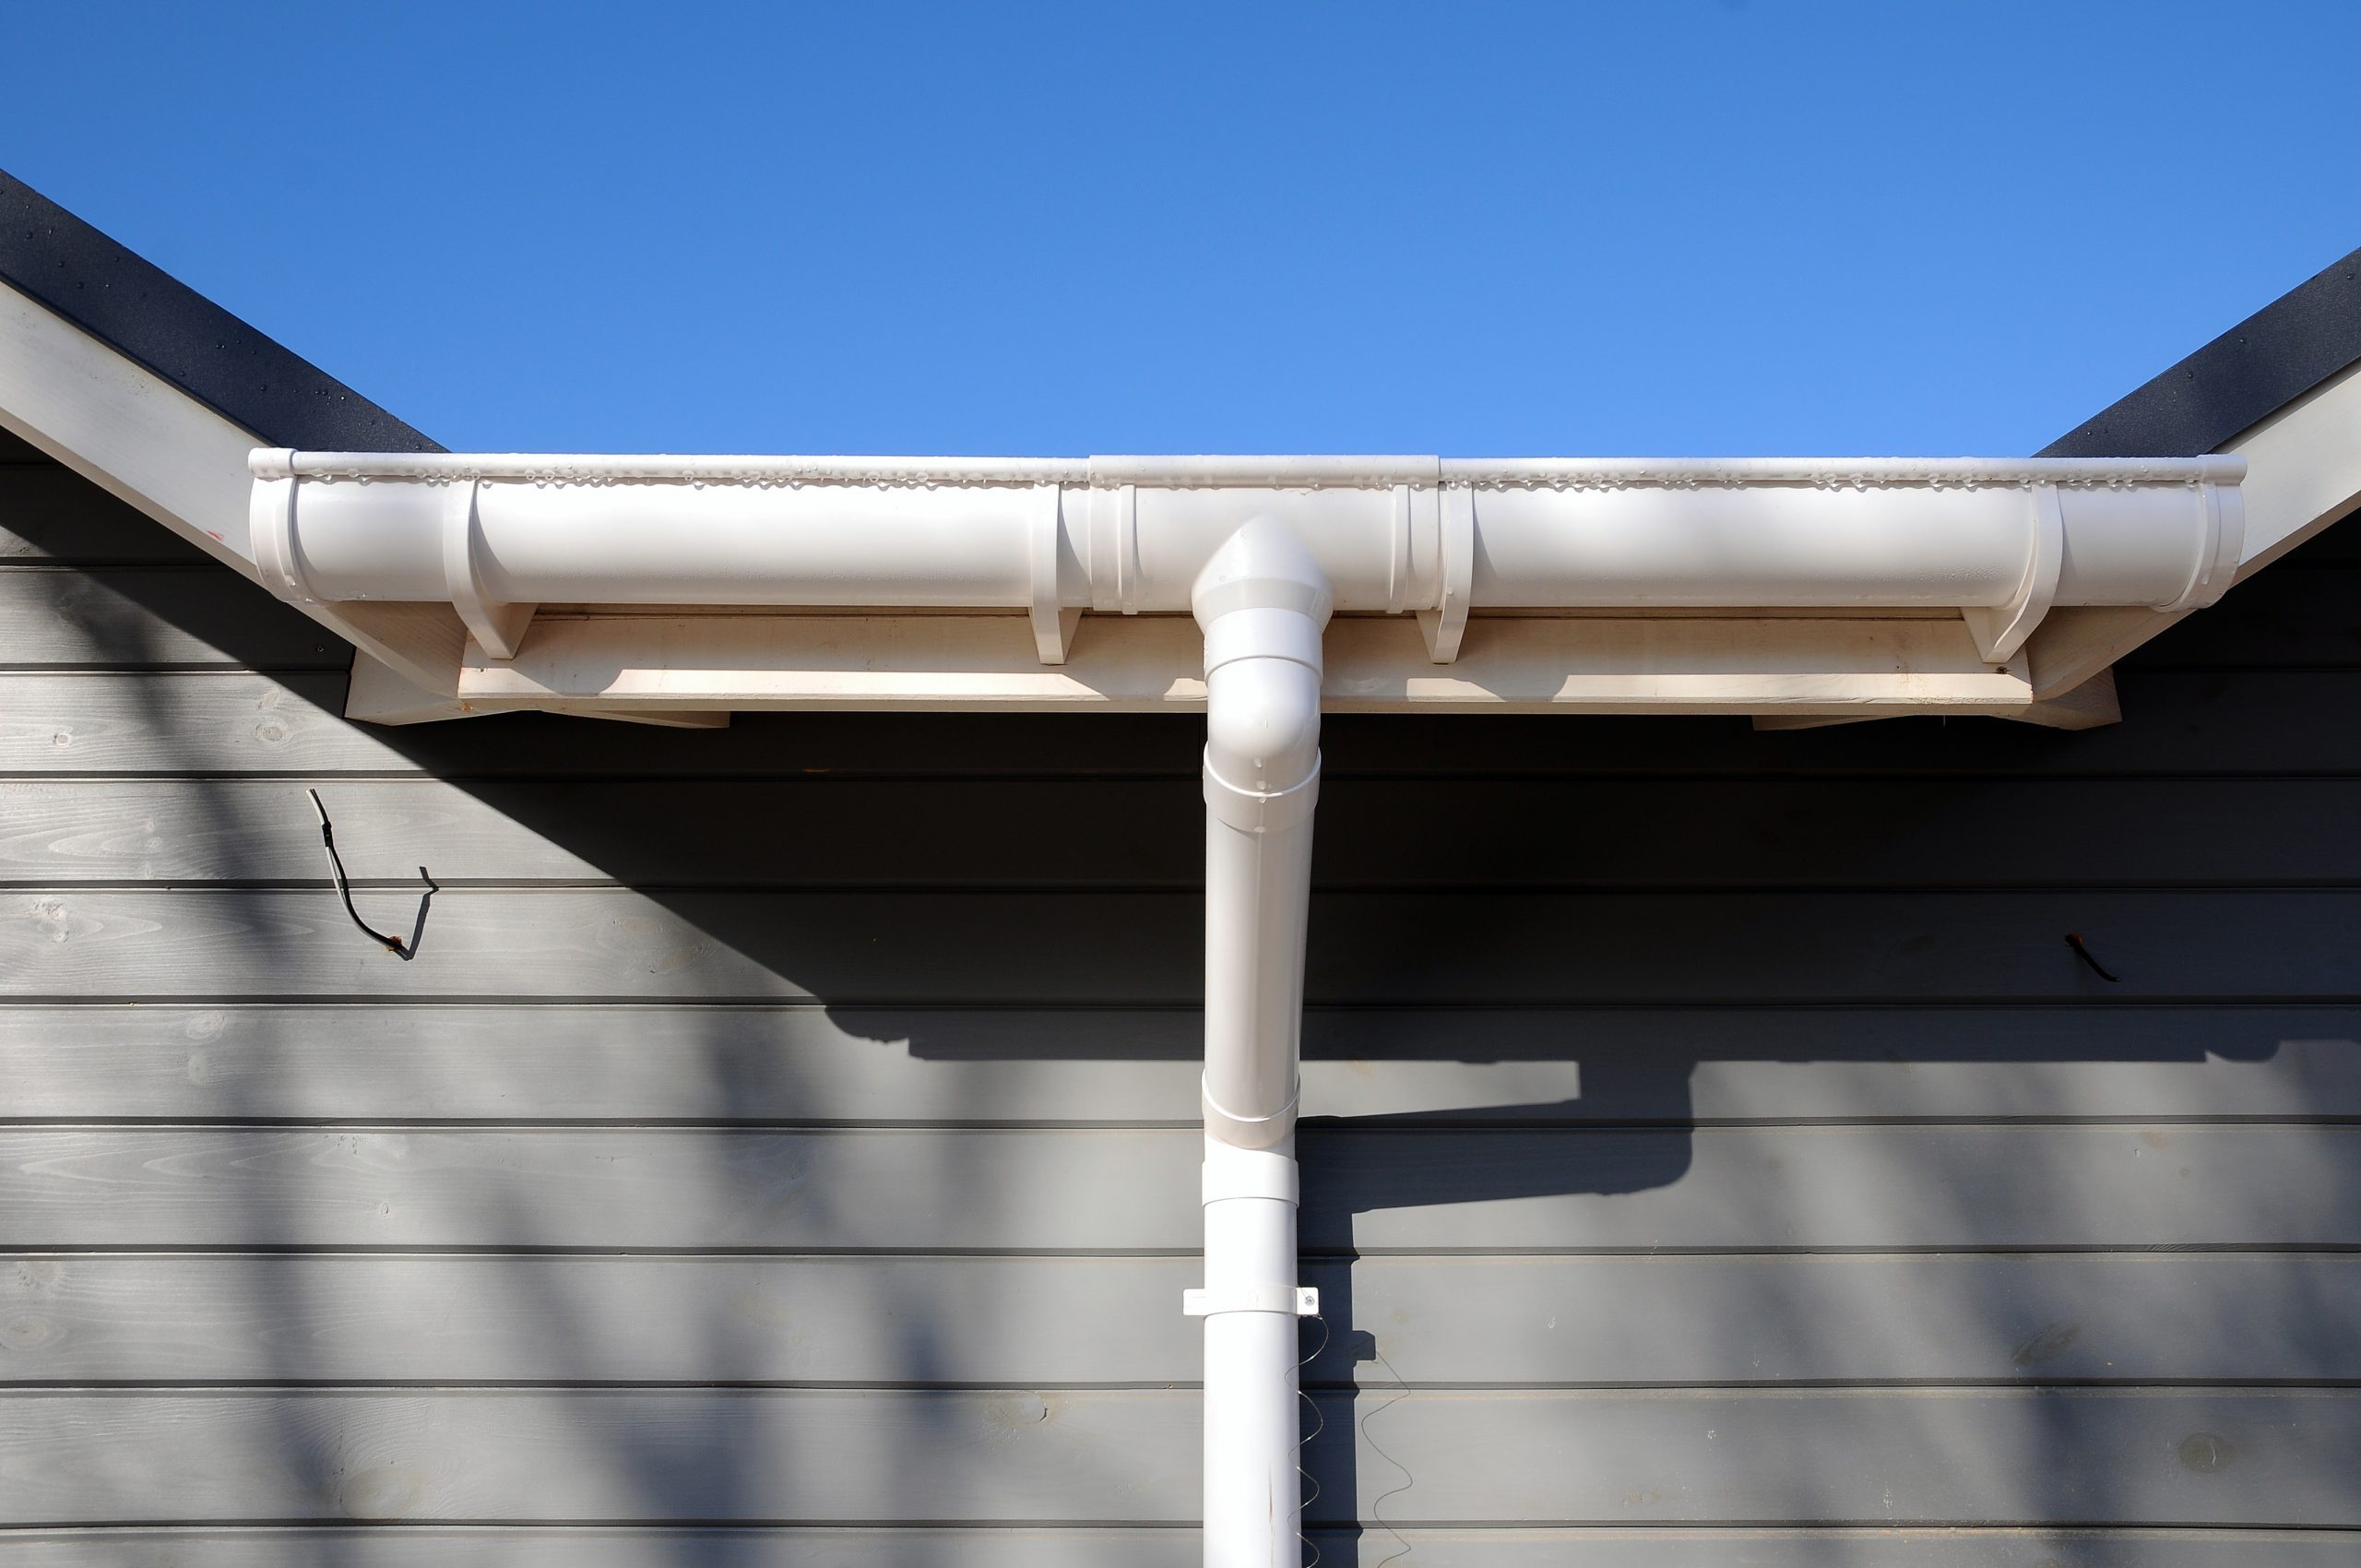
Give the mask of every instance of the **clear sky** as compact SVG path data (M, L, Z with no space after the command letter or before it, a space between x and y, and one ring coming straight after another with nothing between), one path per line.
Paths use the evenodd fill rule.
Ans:
M450 446L477 449L1007 453L1226 450L1433 451L1449 455L2016 454L2035 448L2361 243L2351 81L2361 49L2361 3L2077 4L1666 0L1647 5L661 5L30 4L7 6L0 164Z

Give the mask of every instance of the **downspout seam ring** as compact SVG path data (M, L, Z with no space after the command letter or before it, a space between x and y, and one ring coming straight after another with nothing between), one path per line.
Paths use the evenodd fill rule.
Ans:
M1204 801L1209 809L1228 826L1243 832L1258 834L1287 827L1311 816L1316 807L1321 772L1321 762L1316 756L1308 778L1282 790L1264 792L1243 789L1222 778L1212 764L1209 747L1203 766Z
M1217 1141L1239 1149L1264 1149L1290 1134L1298 1116L1300 1096L1299 1082L1284 1106L1267 1117L1249 1117L1233 1114L1216 1101L1200 1075L1201 1106L1209 1132L1216 1125L1258 1138L1260 1142L1245 1142L1238 1138L1217 1137Z

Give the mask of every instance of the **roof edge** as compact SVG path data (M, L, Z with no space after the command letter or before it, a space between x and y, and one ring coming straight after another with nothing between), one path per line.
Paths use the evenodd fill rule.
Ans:
M325 449L437 452L440 445L7 173L0 170L0 278L47 309L248 431L279 445Z
M2292 290L2037 453L2042 457L2192 457L2214 451L2356 362L2361 362L2361 250L2356 250Z

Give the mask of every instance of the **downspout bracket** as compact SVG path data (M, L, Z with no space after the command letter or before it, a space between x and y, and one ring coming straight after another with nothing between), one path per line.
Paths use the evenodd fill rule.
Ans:
M1306 1318L1320 1316L1319 1289L1315 1287L1240 1286L1217 1298L1209 1289L1193 1288L1183 1290L1183 1315L1190 1317L1207 1317L1226 1313L1250 1312L1276 1313Z

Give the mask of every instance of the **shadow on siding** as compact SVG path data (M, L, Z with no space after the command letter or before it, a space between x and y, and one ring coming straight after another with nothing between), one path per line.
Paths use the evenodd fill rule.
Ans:
M1307 1120L1307 1247L1347 1265L1360 1255L1363 1217L1393 1211L1575 1195L1621 1197L1667 1189L1691 1172L1699 1127L1813 1121L1911 1122L1930 1103L1908 1070L1958 1064L2021 1072L2012 1093L1961 1099L1958 1118L1979 1123L2122 1112L2115 1080L2077 1076L2076 1065L2269 1060L2280 1046L2275 1027L2171 1008L2115 1005L2060 953L2061 981L2085 990L2077 1006L2011 1009L1931 995L1921 1004L1857 1005L1838 988L1820 1004L1685 1006L1681 967L1711 968L1718 950L1704 944L1670 956L1617 1001L1555 1009L1371 1004L1332 993L1308 1016L1305 1048L1313 1079L1358 1111ZM1145 980L1112 977L1105 989L1136 1009L1120 1030L997 1028L989 1009L894 1006L870 968L836 976L745 899L724 908L648 873L678 840L707 858L792 828L773 812L750 810L662 823L602 820L564 791L564 781L594 778L810 778L1099 777L1137 785L1153 808L1127 820L1127 831L1162 845L1194 842L1194 719L753 715L723 733L677 732L528 716L380 733L404 754L596 864L819 999L843 1030L933 1061L1188 1063L1197 1054L1185 983L1195 961L1185 926L1157 933L1164 954ZM1661 735L1595 720L1582 725L1585 745L1608 753L1631 741L1667 759L1759 755L1772 771L1807 774L1918 754L1934 771L1967 760L1993 773L2072 746L2074 739L2000 728L1897 726L1767 738L1734 737L1732 721L1664 721ZM763 1470L779 1456L744 1454L656 1435L613 1463L639 1488L630 1503L653 1517L758 1517ZM1379 773L1418 753L1452 755L1456 725L1525 726L1537 753L1563 744L1565 720L1416 720L1387 727L1340 720L1331 733L1333 789L1348 793L1356 766ZM1387 1104L1396 1070L1435 1062L1485 1068L1512 1096L1519 1084L1562 1091L1546 1098L1468 1099L1437 1104ZM1480 973L1503 933L1482 918L1394 933L1401 950L1435 974ZM2104 1513L2105 1500L2047 1494L2039 1479L2073 1431L2035 1414L2001 1484L2069 1515ZM1359 1445L1332 1438L1312 1451L1326 1521L1351 1529L1336 1500L1370 1497L1397 1483L1359 1476ZM279 1442L325 1499L344 1504L335 1444L286 1400ZM1349 1360L1382 1361L1383 1326L1358 1323L1348 1267L1328 1269L1330 1312ZM1111 837L1109 886L1170 885L1169 858ZM685 1301L666 1332L722 1339L756 1331L720 1303ZM924 1313L904 1313L908 1382L922 1385L946 1375ZM521 1275L516 1304L559 1336L584 1333L563 1297L536 1298ZM952 835L996 862L1006 826L983 811ZM723 1082L742 1070L743 1038L714 1034L709 1069ZM1382 1378L1333 1408L1359 1424L1392 1399ZM1469 841L1483 873L1514 851L1513 826ZM820 1216L848 1248L873 1242L856 1213ZM1313 969L1358 973L1322 953L1341 936L1315 915ZM234 653L246 635L237 624L183 627ZM1823 1517L1809 1490L1780 1499L1781 1519ZM1764 1332L1809 1335L1763 1301ZM522 1210L494 1225L529 1245L533 1218ZM780 1063L762 1065L766 1099L778 1098ZM403 849L447 874L431 841ZM1774 897L1749 917L1774 924L1787 917ZM947 864L941 882L972 887L980 880ZM1573 942L1552 961L1578 968L1584 952ZM694 1474L676 1472L683 1452L705 1455ZM1429 795L1448 804L1453 783L1439 779ZM2021 1372L2044 1360L2035 1336ZM558 787L519 785L528 770Z

